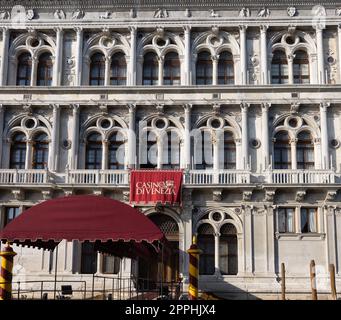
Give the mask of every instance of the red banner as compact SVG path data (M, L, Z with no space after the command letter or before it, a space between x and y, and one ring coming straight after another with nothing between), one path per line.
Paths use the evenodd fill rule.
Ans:
M132 170L130 177L130 203L152 203L154 204L159 203L181 204L181 191L183 175L183 171L159 170Z

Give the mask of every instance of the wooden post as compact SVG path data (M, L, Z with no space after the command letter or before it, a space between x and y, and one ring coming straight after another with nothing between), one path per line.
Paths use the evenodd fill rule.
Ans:
M329 266L330 278L331 291L332 297L333 300L337 300L336 284L335 281L335 268L334 264L330 264Z
M316 277L315 262L313 259L310 264L310 276L311 284L312 296L312 300L317 300L317 294Z
M286 300L286 287L285 270L286 272L285 268L285 264L283 262L281 265L281 298L282 300Z

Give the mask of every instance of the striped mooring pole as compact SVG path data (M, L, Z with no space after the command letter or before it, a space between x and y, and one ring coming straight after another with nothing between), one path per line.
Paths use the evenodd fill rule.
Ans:
M6 247L5 247L3 252L0 252L1 262L0 283L0 300L11 300L12 298L12 279L13 261L14 257L16 254L13 250L9 243L7 243Z
M202 252L198 247L197 244L197 237L193 235L192 243L191 247L186 251L189 255L189 287L188 292L189 296L189 300L197 300L198 298L198 290L199 268L199 257Z

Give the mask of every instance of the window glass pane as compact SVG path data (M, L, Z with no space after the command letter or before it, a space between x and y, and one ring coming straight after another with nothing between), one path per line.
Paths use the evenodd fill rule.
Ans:
M17 217L19 216L20 211L19 207L6 207L5 210L5 219L4 224L5 226L12 221Z

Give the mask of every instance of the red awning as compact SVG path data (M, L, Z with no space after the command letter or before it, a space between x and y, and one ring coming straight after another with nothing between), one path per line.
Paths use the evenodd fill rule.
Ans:
M166 241L164 235L154 223L137 210L128 205L112 199L98 196L84 195L80 196L73 196L48 200L25 211L18 217L8 224L0 233L0 238L3 242L7 241L23 245L52 250L63 240L71 241L76 240L82 242L86 241L95 242L95 247L98 251L130 257L138 255L143 256L158 243Z

